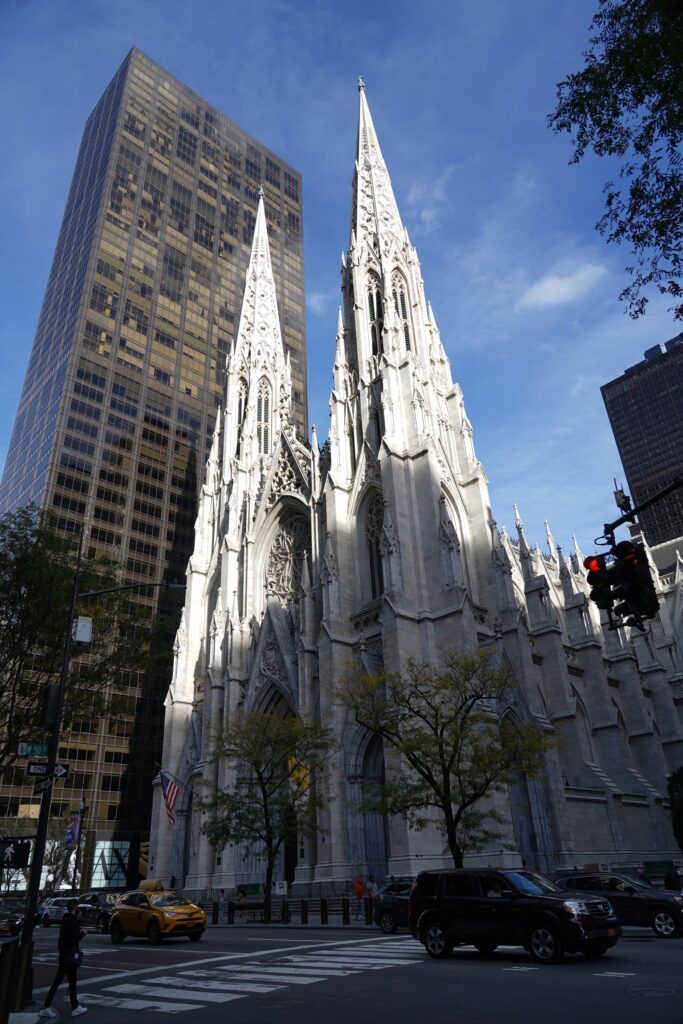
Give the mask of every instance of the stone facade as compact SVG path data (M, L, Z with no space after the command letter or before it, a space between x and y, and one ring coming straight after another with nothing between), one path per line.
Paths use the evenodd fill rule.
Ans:
M541 779L519 779L495 803L508 822L507 835L471 862L520 864L546 871L588 862L629 865L678 855L666 804L666 776L683 762L682 698L683 566L660 584L663 608L646 633L605 630L588 596L579 548L564 556L548 529L546 553L529 546L516 508L514 538L498 528L491 513L486 474L476 455L471 425L424 290L418 257L403 226L361 83L350 241L341 269L343 300L337 330L329 438L320 450L314 429L310 449L297 439L292 423L289 363L284 356L261 199L237 340L228 358L226 403L209 457L196 525L196 546L188 567L186 605L177 635L173 679L167 696L163 765L182 785L172 828L157 787L152 828L151 873L182 879L188 890L228 888L263 877L257 850L214 849L202 835L197 788L230 786L226 768L211 759L212 736L246 707L316 716L333 728L341 747L321 782L330 796L315 839L305 840L285 855L280 870L299 892L339 892L357 874L408 874L447 862L436 830L412 832L403 820L360 813L360 788L392 771L391 755L332 701L331 686L354 666L398 670L408 657L437 662L442 648L494 647L513 669L517 690L497 714L538 721L555 739Z

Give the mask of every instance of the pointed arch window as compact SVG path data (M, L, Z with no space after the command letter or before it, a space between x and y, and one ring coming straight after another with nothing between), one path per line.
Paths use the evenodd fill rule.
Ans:
M369 322L371 338L371 350L373 356L380 356L382 352L383 306L379 281L372 277L369 282L368 291L368 306Z
M246 410L247 394L247 384L244 378L239 379L237 391L237 421L238 427L241 427L243 422Z
M408 305L406 297L406 291L404 283L400 280L394 280L393 287L393 299L395 312L397 321L401 328L405 343L406 351L411 351L411 341L410 322L408 314Z
M365 535L370 600L374 600L380 597L384 591L384 585L380 544L384 517L384 508L382 495L376 490L367 503L364 517Z
M257 400L257 431L258 449L260 455L267 455L270 451L271 413L271 389L267 380L263 379L259 382Z

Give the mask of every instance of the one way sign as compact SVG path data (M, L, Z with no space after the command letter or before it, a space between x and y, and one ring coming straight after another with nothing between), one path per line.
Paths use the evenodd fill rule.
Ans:
M28 762L26 769L26 773L28 777L33 777L44 778L48 777L48 767L46 763L42 762ZM65 778L69 773L69 764L59 763L55 765L52 775L55 779Z

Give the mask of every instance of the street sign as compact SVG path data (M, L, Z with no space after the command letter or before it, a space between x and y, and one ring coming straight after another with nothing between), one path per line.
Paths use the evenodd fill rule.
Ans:
M26 769L26 773L28 777L41 778L47 777L48 769L47 763L41 762L28 762ZM69 773L69 764L59 763L55 765L53 772L53 779L65 778Z
M42 793L48 790L52 787L53 778L45 777L36 781L34 785L34 795Z
M18 746L18 755L24 757L47 757L48 749L47 743L33 742L20 742Z

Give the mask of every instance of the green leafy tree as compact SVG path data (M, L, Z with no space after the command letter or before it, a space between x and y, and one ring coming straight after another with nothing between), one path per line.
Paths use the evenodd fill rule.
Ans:
M557 85L558 105L547 121L554 132L567 132L574 137L573 163L579 162L590 149L598 156L617 157L621 162L619 183L608 181L605 186L605 212L596 227L610 242L630 244L634 264L626 268L632 282L620 294L632 318L642 315L649 299L641 293L651 285L673 299L676 319L683 319L681 250L683 237L683 172L681 144L683 136L683 6L679 0L602 0L591 25L590 49L584 53L585 67Z
M77 550L77 540L58 533L49 517L30 505L0 517L0 775L17 760L19 743L41 740L45 734L40 722L46 685L59 679ZM76 611L93 619L93 642L87 645L74 644L64 708L64 732L78 718L92 718L119 710L114 687L123 674L146 666L148 628L141 624L128 596L114 594L97 603L89 601ZM83 592L119 585L115 564L85 560L82 564L79 590Z
M491 655L483 650L470 655L447 650L439 667L408 660L403 673L356 674L336 687L336 697L355 717L356 721L378 736L394 755L391 780L383 784L379 795L368 795L363 803L365 810L404 816L412 827L419 830L434 822L439 829L456 867L462 867L464 854L478 850L500 834L501 816L493 809L482 809L482 801L505 788L519 771L531 777L541 770L548 741L537 723L497 718L493 704L503 698L514 683L507 668L494 666Z
M296 717L285 717L252 710L243 713L238 720L216 738L213 761L223 761L228 770L235 773L234 788L212 792L200 803L207 816L203 829L213 845L220 848L228 844L247 845L263 853L265 860L264 896L266 921L270 921L271 893L274 871L280 851L285 843L296 841L297 836L314 834L317 830L315 812L322 807L322 798L314 783L315 776L336 749L330 730L317 723Z
M683 852L683 766L672 773L668 780L668 791L672 821L672 828L679 847Z

